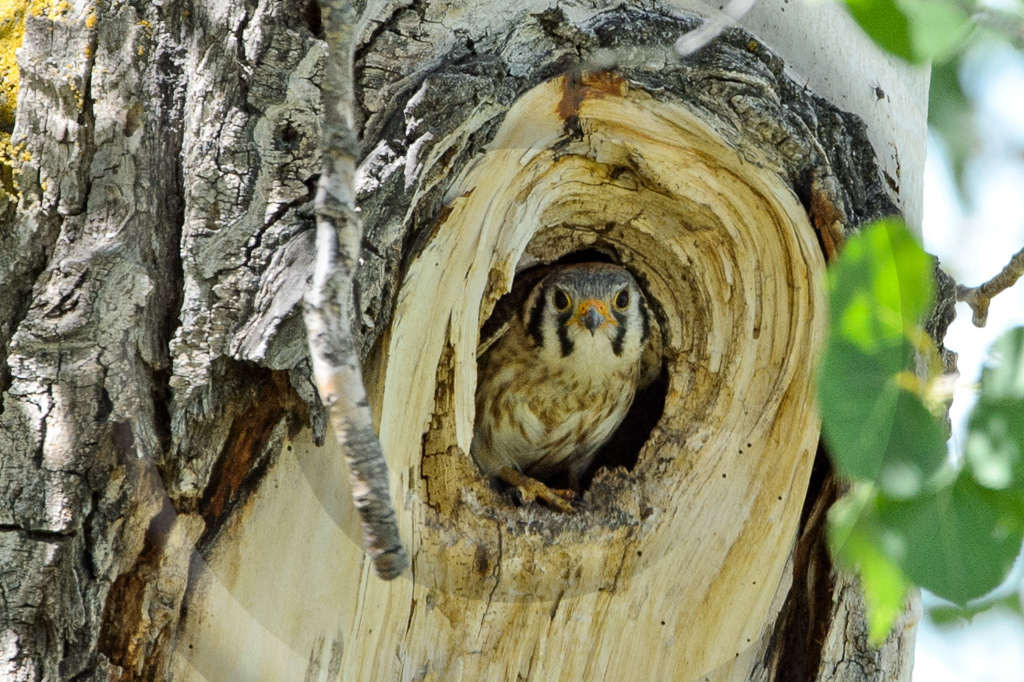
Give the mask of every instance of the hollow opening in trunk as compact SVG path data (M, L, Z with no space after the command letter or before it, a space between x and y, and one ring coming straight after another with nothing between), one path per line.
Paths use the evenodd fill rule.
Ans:
M656 377L637 390L633 403L622 422L598 451L593 461L578 482L581 494L589 488L595 474L603 467L611 469L622 467L632 472L637 463L640 452L663 415L669 382L668 370L660 354L655 361L657 366L647 374ZM495 307L497 311L520 300L536 281L553 267L583 263L606 263L623 265L612 249L587 248L570 252L549 263L528 267L517 274L512 289ZM661 329L661 306L652 296L645 284L643 275L630 267L648 302L651 325ZM542 482L554 488L567 488L572 484L567 473L542 478ZM484 324L485 336L488 329L494 327L495 320L490 319Z

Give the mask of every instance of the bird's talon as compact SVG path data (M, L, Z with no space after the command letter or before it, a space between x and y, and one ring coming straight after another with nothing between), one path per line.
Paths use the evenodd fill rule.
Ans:
M543 483L509 467L504 467L500 472L500 479L516 488L523 504L529 504L539 499L543 503L549 507L565 513L571 513L575 511L572 502L578 499L578 495L570 490L552 489Z
M549 488L549 491L569 502L574 503L580 500L580 496L574 489L561 489Z
M571 502L571 498L566 497L562 493L572 491L565 491L550 489L545 486L543 491L535 491L535 499L538 498L548 506L564 513L573 513L575 510Z
M520 503L524 505L534 502L536 499L536 494L527 488L520 486L516 486L516 491L518 492Z

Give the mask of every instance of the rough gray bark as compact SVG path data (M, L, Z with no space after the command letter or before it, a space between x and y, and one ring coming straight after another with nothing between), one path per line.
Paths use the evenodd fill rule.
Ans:
M3 673L15 679L130 678L152 665L173 629L187 582L189 554L169 551L181 533L202 545L214 539L219 521L258 479L261 455L295 413L325 428L306 367L305 339L296 309L312 266L311 194L319 167L319 75L324 45L315 37L320 15L305 5L197 5L169 2L93 6L77 3L57 17L29 15L21 55L21 88L13 142L24 147L18 211L0 233L0 353L3 389L0 422L0 516Z
M0 236L0 598L0 672L16 679L160 679L188 588L189 562L218 541L225 518L241 510L288 430L309 427L322 440L328 422L310 377L300 302L314 263L312 198L320 167L320 91L325 51L316 2L200 3L167 0L163 3L71 5L61 17L29 17L20 60L22 80L14 138L29 155L20 168L18 209ZM356 56L358 120L363 146L361 205L367 233L357 281L364 358L387 328L403 269L443 211L445 191L467 162L481 150L518 94L554 74L594 67L614 70L642 89L681 101L734 132L737 149L755 144L790 183L807 208L828 256L859 223L895 212L859 120L803 90L783 73L783 63L753 37L734 29L686 62L669 48L694 22L651 9L599 11L585 2L532 14L508 6L475 19L446 18L444 2L387 2L372 11ZM830 500L826 474L811 482L806 528L795 553L795 582L764 655L764 679L895 679L891 661L905 662L910 634L899 631L879 652L867 649L856 588L833 572L821 544L821 504Z

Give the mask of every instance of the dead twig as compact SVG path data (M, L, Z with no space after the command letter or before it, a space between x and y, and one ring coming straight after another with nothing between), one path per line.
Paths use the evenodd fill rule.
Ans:
M737 24L752 8L757 0L732 0L726 7L706 20L700 27L681 36L676 40L675 47L680 55L685 57L692 54L711 42L727 28Z
M987 321L988 309L992 298L1006 289L1014 285L1024 274L1024 247L1011 258L1011 259L1001 272L988 281L976 287L957 286L957 300L968 303L973 312L973 324L978 327L984 327Z
M401 543L389 490L389 474L383 451L373 429L372 418L364 387L353 324L354 314L353 279L359 256L363 230L356 208L354 179L359 146L353 120L353 51L357 18L355 8L346 0L322 0L329 56L325 64L323 98L325 111L323 124L324 166L316 197L317 225L316 239L317 253L312 285L305 298L304 312L314 377L349 468L355 506L360 514L365 546L378 575L387 581L398 576L409 564Z

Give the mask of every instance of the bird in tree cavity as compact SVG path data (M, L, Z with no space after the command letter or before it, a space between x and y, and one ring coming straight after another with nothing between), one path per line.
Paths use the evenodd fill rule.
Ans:
M598 451L623 422L638 388L651 375L646 349L650 335L650 312L641 287L625 267L604 263L581 263L552 267L533 274L516 288L528 292L518 305L514 294L503 316L500 306L485 326L478 356L475 429L470 452L484 474L516 487L525 503L537 499L560 511L572 511L571 502L578 497L581 479ZM544 483L553 480L568 480L569 489L553 489ZM488 338L488 327L499 327Z

